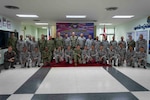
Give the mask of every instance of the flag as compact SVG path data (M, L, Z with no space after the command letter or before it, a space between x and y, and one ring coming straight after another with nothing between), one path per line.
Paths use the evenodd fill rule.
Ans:
M47 32L47 40L49 40L51 34L50 29L50 27L48 27Z
M106 29L104 24L103 32L103 36L104 40L107 35L106 34Z

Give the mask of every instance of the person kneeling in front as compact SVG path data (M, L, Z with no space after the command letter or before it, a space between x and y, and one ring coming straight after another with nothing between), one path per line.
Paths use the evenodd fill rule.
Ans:
M16 55L16 53L12 50L12 46L8 46L8 52L7 50L4 54L4 67L5 69L9 69L9 65L11 68L16 68L14 66Z

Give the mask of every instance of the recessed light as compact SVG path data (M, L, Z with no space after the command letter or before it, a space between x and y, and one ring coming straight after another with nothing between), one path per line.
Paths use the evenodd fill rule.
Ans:
M37 25L48 25L48 23L34 23Z
M108 11L114 11L118 9L118 7L109 7L105 9Z
M42 27L42 29L47 29L47 27Z
M19 7L10 5L5 5L4 7L8 9L16 10L20 8Z
M111 18L131 18L135 16L133 15L116 15Z
M86 18L86 15L66 15L66 18Z
M16 14L16 16L21 17L25 17L36 18L40 16L35 15L23 14Z
M101 23L98 25L112 25L112 23Z

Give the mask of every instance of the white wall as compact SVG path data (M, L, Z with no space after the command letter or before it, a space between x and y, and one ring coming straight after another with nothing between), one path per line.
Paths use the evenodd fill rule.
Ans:
M119 41L121 36L124 36L125 41L126 39L126 34L129 32L135 32L136 34L136 31L141 31L145 29L134 30L134 26L135 27L139 25L142 25L147 24L147 17L146 17L144 18L143 18L136 20L131 21L127 23L122 24L115 27L116 40ZM147 48L147 62L150 63L150 55L148 53L149 50ZM148 34L148 38L147 42L149 42L149 33ZM150 29L150 28L144 30L148 30L148 33ZM147 47L149 44L150 43L147 43Z

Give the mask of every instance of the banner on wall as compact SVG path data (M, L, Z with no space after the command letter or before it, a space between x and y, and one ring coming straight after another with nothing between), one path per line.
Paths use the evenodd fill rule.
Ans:
M65 33L68 33L69 37L73 31L74 32L77 33L75 34L79 36L81 32L82 33L83 33L86 38L87 38L89 34L93 36L91 37L94 37L94 23L56 23L56 28L58 33L59 31L63 37Z
M140 34L142 34L144 39L148 40L148 30L144 30L142 31L136 31L136 36L135 40L136 42L139 38Z

